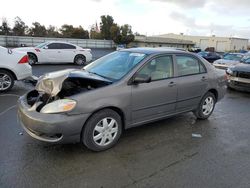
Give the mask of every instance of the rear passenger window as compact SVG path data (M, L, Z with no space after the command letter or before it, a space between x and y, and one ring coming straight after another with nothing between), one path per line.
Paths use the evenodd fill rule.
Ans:
M61 43L62 48L60 49L76 49L76 47L72 45L63 43Z
M188 56L176 56L176 60L178 71L178 76L183 76L196 74L205 73L206 71L203 65L196 59L192 57Z

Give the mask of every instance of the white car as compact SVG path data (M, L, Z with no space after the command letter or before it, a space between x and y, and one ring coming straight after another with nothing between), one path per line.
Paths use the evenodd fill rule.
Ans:
M26 47L16 48L16 50L18 50L26 52L29 56L29 61L30 65L37 63L74 63L78 65L83 65L86 63L91 61L92 59L91 49L83 49L83 48L70 43L64 42L54 41L52 42L47 42L37 45L39 46L33 47Z
M21 52L14 50L8 49L0 46L0 92L7 91L11 89L13 87L15 80L21 80L32 76L32 69L30 65L28 63L29 59L27 53Z

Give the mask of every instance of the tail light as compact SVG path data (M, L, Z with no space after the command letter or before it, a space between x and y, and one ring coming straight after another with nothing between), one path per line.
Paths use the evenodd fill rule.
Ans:
M25 57L24 55L18 63L18 64L22 64L30 62L29 61L28 55L25 55Z

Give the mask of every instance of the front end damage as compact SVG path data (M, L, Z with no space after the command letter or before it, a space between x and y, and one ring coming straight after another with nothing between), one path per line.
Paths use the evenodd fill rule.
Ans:
M77 105L75 101L71 99L71 96L84 93L105 86L110 85L112 82L94 74L81 70L70 69L68 70L59 71L46 74L40 77L34 90L20 97L18 101L18 116L20 123L26 132L32 137L38 140L52 143L57 142L79 142L82 126L90 115L86 112L77 112L72 114L68 113Z
M73 95L82 93L86 92L102 87L106 86L111 84L112 82L99 76L93 74L83 70L71 69L60 71L45 74L39 78L35 89L27 94L27 103L32 107L39 113L43 107L48 104L57 100L66 99Z

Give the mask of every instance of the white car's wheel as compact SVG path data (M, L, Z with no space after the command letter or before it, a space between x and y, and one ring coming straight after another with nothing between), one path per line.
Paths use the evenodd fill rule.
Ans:
M13 76L10 72L4 70L0 70L0 92L4 92L9 90L13 87L14 83L14 79L15 80Z
M86 58L82 55L77 55L74 59L74 63L78 65L84 65L86 62Z
M86 123L82 133L82 141L86 147L87 146L90 149L94 151L102 151L110 148L116 144L121 135L122 131L122 123L120 115L114 111L110 109L105 109L94 114Z
M36 55L35 55L31 53L28 54L29 58L29 64L32 65L36 64L37 63L37 59Z

